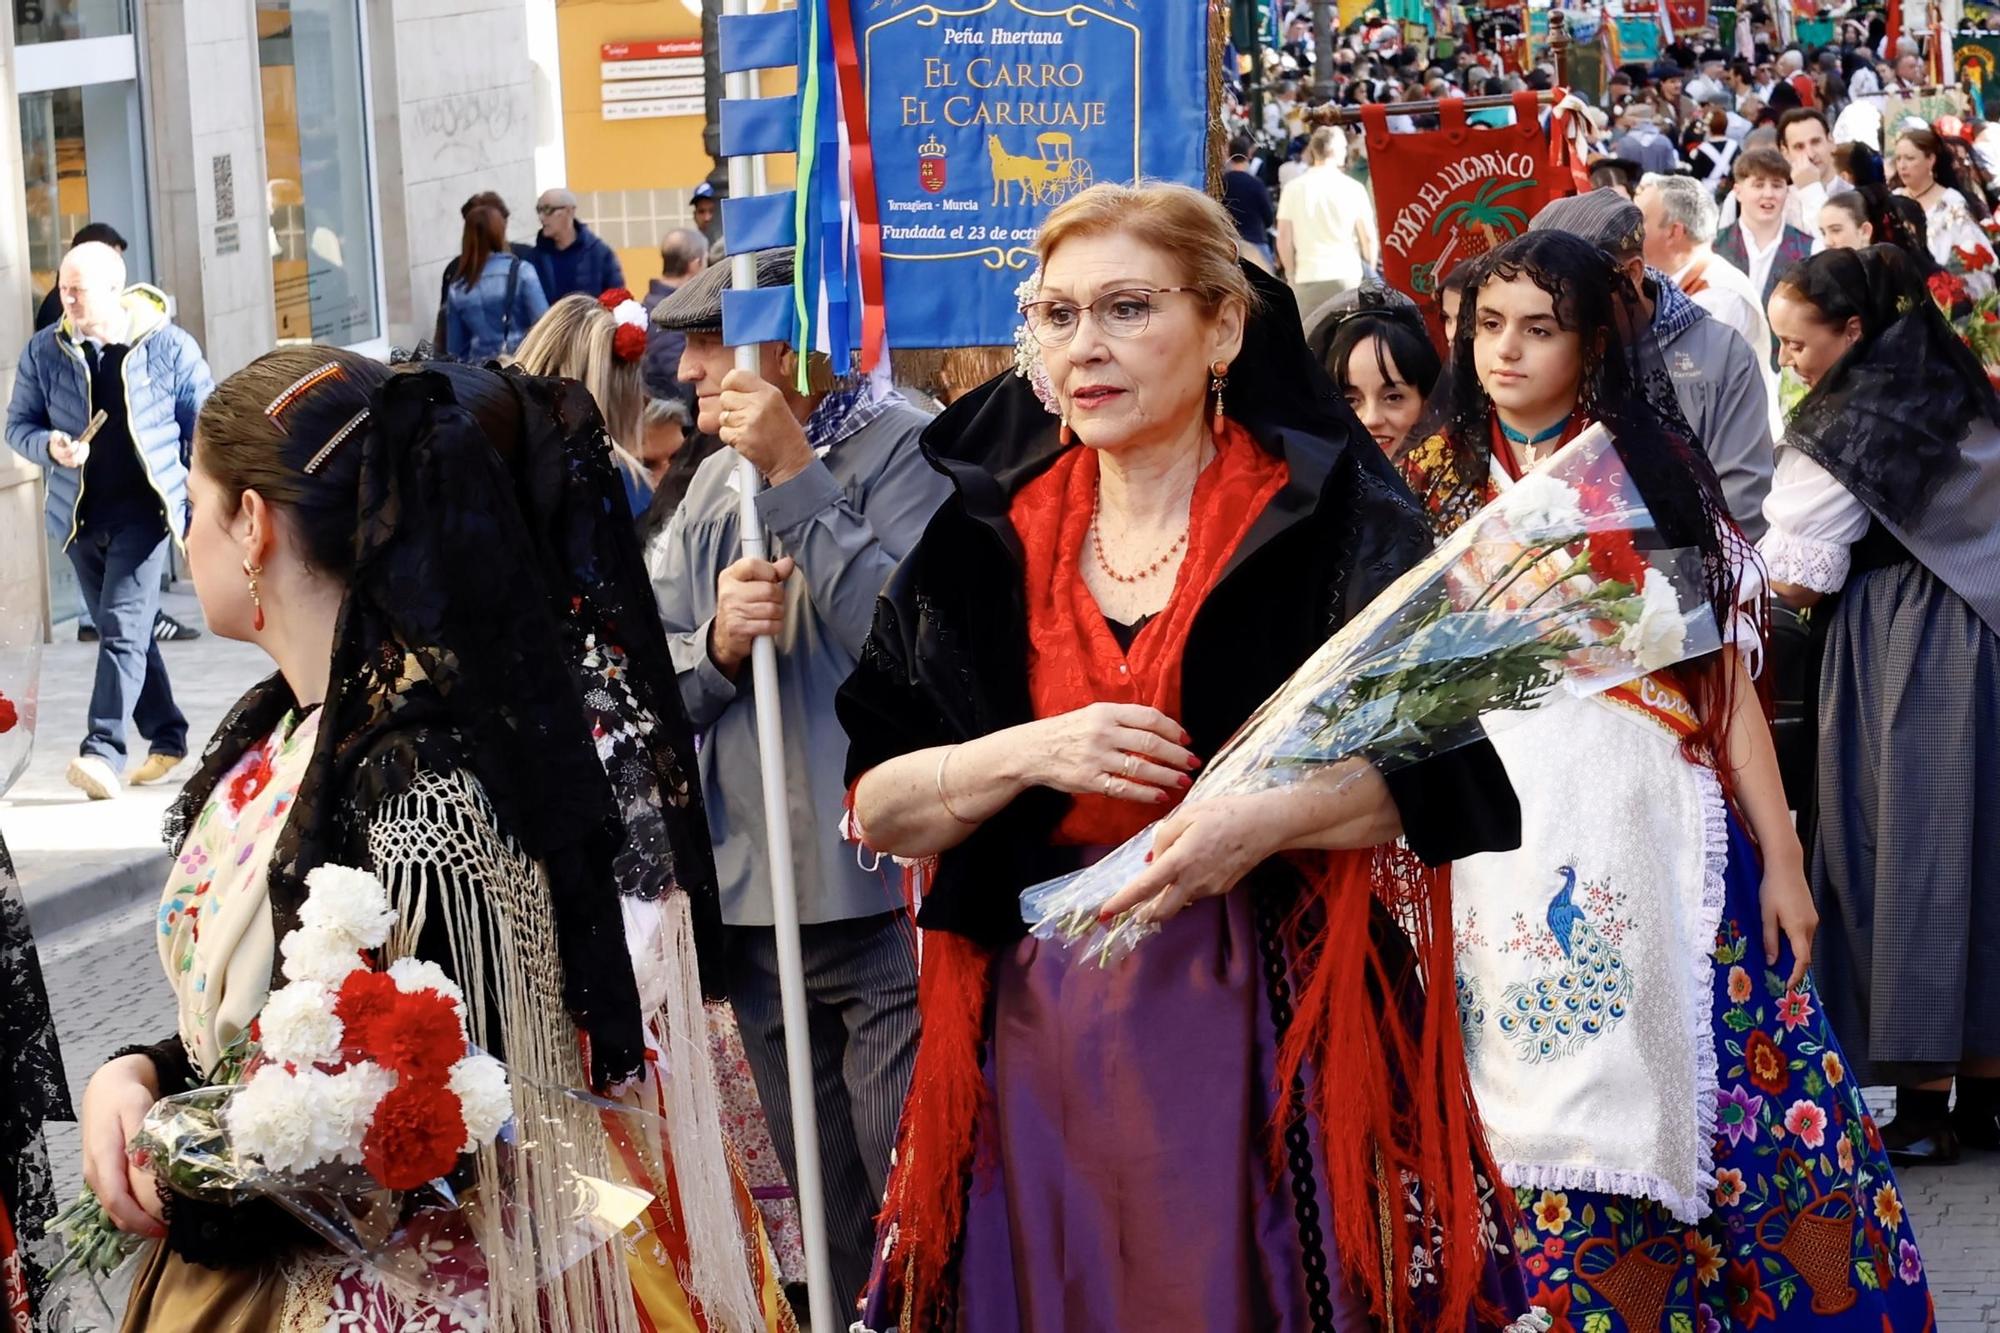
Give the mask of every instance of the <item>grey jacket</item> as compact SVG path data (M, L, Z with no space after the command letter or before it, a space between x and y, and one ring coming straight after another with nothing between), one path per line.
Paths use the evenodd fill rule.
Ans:
M1775 454L1765 378L1752 351L1739 334L1711 316L1678 289L1666 275L1649 268L1648 279L1657 290L1653 330L1683 412L1706 451L1720 479L1729 511L1754 542L1767 530L1761 507L1771 485Z
M899 401L786 483L760 492L755 501L770 538L771 558L793 555L799 568L787 585L784 624L777 646L800 922L809 924L855 919L900 907L901 885L892 863L864 871L853 846L841 841L848 740L833 711L835 692L853 670L870 628L877 596L896 565L917 541L950 487L927 463L916 442L928 418ZM720 573L740 557L736 451L724 448L703 462L663 536L655 588L687 712L700 737L699 766L715 852L723 918L731 926L769 926L773 922L755 717L748 663L732 681L717 668L706 650Z

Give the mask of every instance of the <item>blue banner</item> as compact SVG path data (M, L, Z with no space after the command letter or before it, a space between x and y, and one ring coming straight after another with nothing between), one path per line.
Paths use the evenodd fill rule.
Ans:
M1018 321L1016 288L1034 269L1033 241L1040 221L1056 205L1098 181L1171 180L1202 187L1209 125L1207 5L1196 0L1102 0L1064 5L1058 0L969 0L956 6L907 0L849 0L857 34L880 207L889 346L917 348L1010 344Z

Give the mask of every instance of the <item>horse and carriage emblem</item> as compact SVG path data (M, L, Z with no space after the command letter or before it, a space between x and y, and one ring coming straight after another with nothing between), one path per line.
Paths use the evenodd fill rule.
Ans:
M1075 155L1073 136L1066 132L1052 131L1037 136L1035 156L1007 152L997 134L988 134L988 152L994 183L992 205L1005 205L1013 195L1008 186L1017 186L1021 203L1055 204L1090 187L1094 179L1089 161Z

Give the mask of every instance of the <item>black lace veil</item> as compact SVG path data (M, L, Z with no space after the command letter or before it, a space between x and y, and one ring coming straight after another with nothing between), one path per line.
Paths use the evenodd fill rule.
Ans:
M1875 245L1859 251L1829 250L1793 266L1780 280L1834 326L1860 319L1861 340L1827 372L1797 408L1783 441L1813 459L1880 517L1907 527L1961 463L1960 444L1975 420L1983 417L2000 425L2000 406L1982 365L1946 321L1929 294L1917 264L1897 245Z
M622 619L646 643L632 572L615 567L637 551L596 551L568 523L617 494L608 465L557 463L558 451L524 446L553 436L603 442L601 420L562 387L467 367L423 367L390 374L371 395L368 423L340 447L356 451L355 567L340 614L319 740L273 858L268 887L277 935L295 927L307 872L323 863L357 863L371 815L423 772L467 772L479 780L505 829L548 873L567 1007L590 1043L593 1080L602 1087L638 1072L644 1055L636 987L625 947L614 864L625 839L618 800L596 751L569 650L574 631L555 610L578 569L610 598L592 617ZM296 704L281 675L251 690L226 719L167 819L167 838L177 848L223 775ZM671 873L713 877L704 855L681 847ZM513 440L520 483L494 443ZM547 502L523 507L520 488ZM630 523L603 525L630 539Z

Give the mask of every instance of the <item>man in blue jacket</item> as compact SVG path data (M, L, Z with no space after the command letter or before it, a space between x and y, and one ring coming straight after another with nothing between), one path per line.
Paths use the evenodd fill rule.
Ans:
M126 757L125 723L130 714L150 754L129 780L138 785L163 779L186 755L188 723L176 706L152 628L170 544L185 533L188 516L187 467L197 413L214 384L195 340L167 319L165 295L148 285L126 286L124 260L112 247L94 241L71 249L58 270L64 318L34 334L21 355L5 428L7 444L47 472L46 527L62 541L101 636L86 736L66 778L93 800L117 796ZM80 438L100 410L106 420L88 443Z
M557 188L542 193L536 207L541 230L534 247L534 262L547 300L551 305L567 294L582 293L595 298L612 289L626 286L616 251L577 219L577 198L569 190Z

